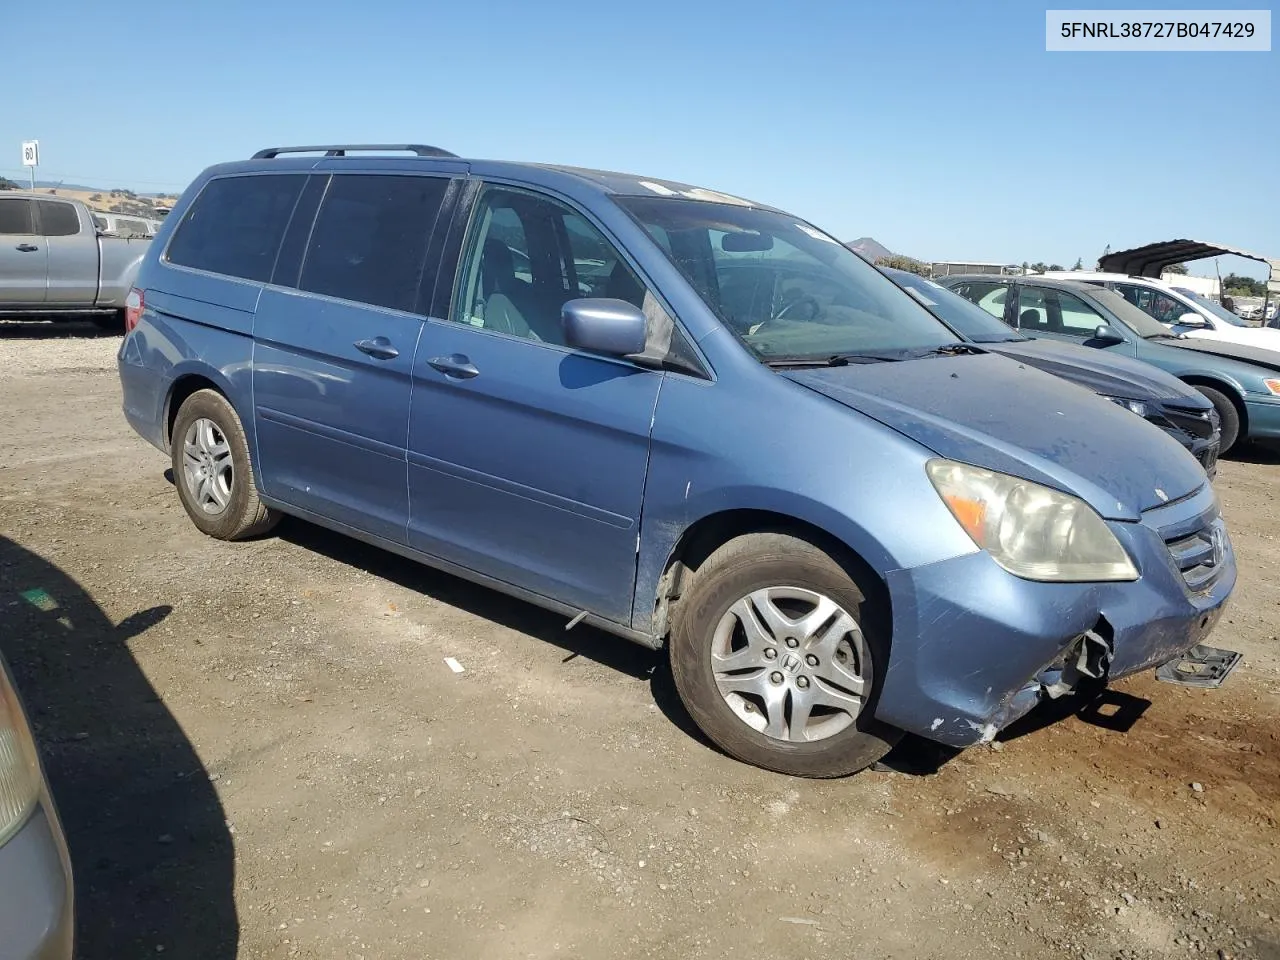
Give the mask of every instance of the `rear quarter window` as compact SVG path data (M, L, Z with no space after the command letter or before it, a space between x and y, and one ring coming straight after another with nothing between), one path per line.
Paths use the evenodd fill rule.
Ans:
M220 178L210 181L199 194L176 231L166 253L166 260L173 264L263 283L270 279L278 250L298 197L306 180L306 174L276 174Z

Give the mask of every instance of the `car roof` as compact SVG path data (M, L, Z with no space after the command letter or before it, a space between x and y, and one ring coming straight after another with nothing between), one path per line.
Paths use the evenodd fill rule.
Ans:
M1097 292L1100 288L1095 285L1085 282L1038 275L1012 275L1002 276L990 274L954 274L939 278L934 278L940 282L953 281L983 281L997 283L1031 283L1042 286L1076 291Z
M1063 279L1078 278L1086 280L1120 281L1146 284L1163 289L1171 289L1172 285L1162 279L1109 272L1067 271L1053 271L1042 275L1051 279Z
M725 203L778 212L777 208L723 192L668 179L560 164L490 160L455 157L382 155L310 156L284 154L278 157L262 158L219 164L206 170L201 178L239 173L292 170L352 171L393 170L452 173L466 173L483 178L506 178L551 188L564 187L570 182L616 196L671 197Z

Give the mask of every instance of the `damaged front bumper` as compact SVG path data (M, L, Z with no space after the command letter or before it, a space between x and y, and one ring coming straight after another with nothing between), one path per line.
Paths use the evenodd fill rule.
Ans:
M959 748L988 740L1044 699L1063 696L1087 681L1099 684L1166 663L1206 639L1236 583L1235 557L1208 484L1189 498L1148 511L1139 523L1109 523L1139 568L1139 580L1121 583L1041 583L1019 579L1001 569L985 551L887 575L893 610L892 648L876 714L883 722Z

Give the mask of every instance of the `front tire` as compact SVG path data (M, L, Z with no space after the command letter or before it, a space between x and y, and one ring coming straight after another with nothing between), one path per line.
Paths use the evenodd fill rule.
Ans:
M1221 437L1220 454L1225 454L1238 442L1241 427L1239 412L1228 396L1220 391L1209 387L1199 386L1195 388L1214 406L1220 420L1220 431Z
M220 540L238 540L266 533L279 522L279 514L261 503L241 421L228 400L213 389L195 391L182 405L174 422L171 439L172 469L180 500L192 522L205 534Z
M745 762L789 775L824 778L848 775L868 767L891 749L902 733L875 720L874 709L887 660L887 642L868 617L866 595L839 563L810 542L781 533L754 533L730 540L688 575L673 615L669 652L676 687L686 708L701 730L726 753Z

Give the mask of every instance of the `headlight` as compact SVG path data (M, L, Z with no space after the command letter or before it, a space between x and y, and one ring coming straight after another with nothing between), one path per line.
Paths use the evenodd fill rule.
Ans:
M1147 416L1148 410L1146 403L1142 401L1112 396L1106 396L1106 398L1119 405L1144 418Z
M40 772L34 743L4 666L0 663L0 845L22 826L38 798L40 789Z
M928 477L954 516L980 549L985 549L1000 566L1016 576L1037 581L1079 582L1137 580L1138 573L1130 557L1100 516L1089 506L1077 498L1026 480L948 460L934 459L927 464Z

